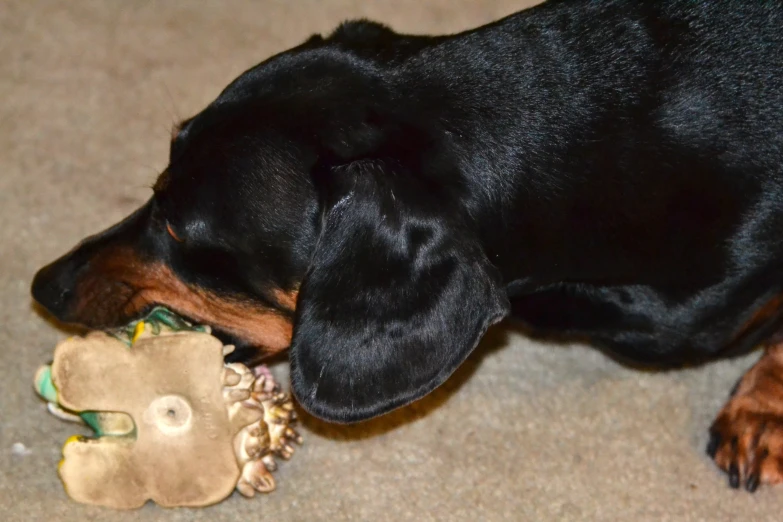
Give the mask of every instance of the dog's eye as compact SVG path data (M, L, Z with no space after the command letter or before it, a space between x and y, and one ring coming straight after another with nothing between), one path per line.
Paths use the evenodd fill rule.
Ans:
M181 243L185 241L179 236L176 233L173 229L170 223L166 222L166 229L169 235L176 241Z

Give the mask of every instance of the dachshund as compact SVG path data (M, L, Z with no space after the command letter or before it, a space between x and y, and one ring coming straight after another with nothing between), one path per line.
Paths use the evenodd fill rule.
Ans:
M440 385L466 359L490 326L511 315L539 335L584 339L620 358L643 366L676 367L731 356L765 344L765 354L740 383L713 426L708 451L736 488L783 481L783 346L783 223L783 1L551 0L491 24L458 34L439 36L405 35L365 19L342 24L327 37L316 35L244 72L200 113L176 126L168 160L147 202L121 222L90 238L36 274L32 287L33 298L58 319L99 329L124 324L158 304L214 329L222 338L239 344L238 357L264 357L289 349L293 391L304 409L329 422L355 422L379 415L418 399Z

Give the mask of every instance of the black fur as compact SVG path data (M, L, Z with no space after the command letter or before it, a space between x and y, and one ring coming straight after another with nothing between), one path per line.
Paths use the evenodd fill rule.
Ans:
M129 241L146 256L167 262L181 278L240 299L269 302L269 288L300 288L291 349L293 388L305 409L332 421L353 421L376 415L416 399L442 382L475 346L487 328L511 310L535 330L586 337L620 356L644 363L672 365L712 358L753 347L781 329L780 309L745 327L761 306L783 290L783 1L553 0L485 27L449 37L404 36L371 22L348 22L327 38L316 37L245 72L199 115L184 123L173 145L168 184L150 200L142 225L145 241ZM76 275L72 259L76 253L44 270L33 288L37 298L60 316L90 324L90 317L70 317L68 303L51 297L65 295ZM161 225L168 219L185 238L183 245L173 244ZM115 229L108 240L129 242Z

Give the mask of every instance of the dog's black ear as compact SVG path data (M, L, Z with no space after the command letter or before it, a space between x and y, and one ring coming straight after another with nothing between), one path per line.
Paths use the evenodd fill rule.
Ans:
M396 175L378 161L357 161L329 172L329 195L324 204L320 237L309 269L300 289L290 355L292 387L303 408L316 416L334 422L353 422L376 416L416 400L441 384L469 355L489 326L506 316L510 307L498 274L455 209L416 178Z

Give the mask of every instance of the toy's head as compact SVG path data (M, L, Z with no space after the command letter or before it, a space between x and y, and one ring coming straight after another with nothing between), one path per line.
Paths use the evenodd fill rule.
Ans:
M189 335L185 338L174 336L139 341L131 351L121 342L104 334L95 333L85 338L75 338L60 344L56 350L51 377L58 392L58 400L65 409L76 411L123 412L133 420L133 430L127 434L109 435L95 439L78 437L69 439L62 450L64 456L59 471L68 494L77 501L126 508L139 507L150 499L163 506L212 504L228 496L236 485L239 473L232 446L234 435L224 405L221 391L222 343L206 334Z
M236 488L246 496L275 489L271 472L275 467L274 456L289 458L293 450L290 443L300 438L289 425L295 419L290 398L279 390L267 372L255 374L241 364L224 365L223 356L229 349L207 332L188 327L177 334L161 321L177 320L165 311L156 311L151 318L154 322L141 321L114 335L97 332L67 340L57 346L52 366L43 367L36 376L36 389L49 403L50 411L66 419L83 421L96 432L97 438L73 437L66 442L59 471L68 494L77 501L119 508L138 508L150 499L163 506L203 506L222 500Z

